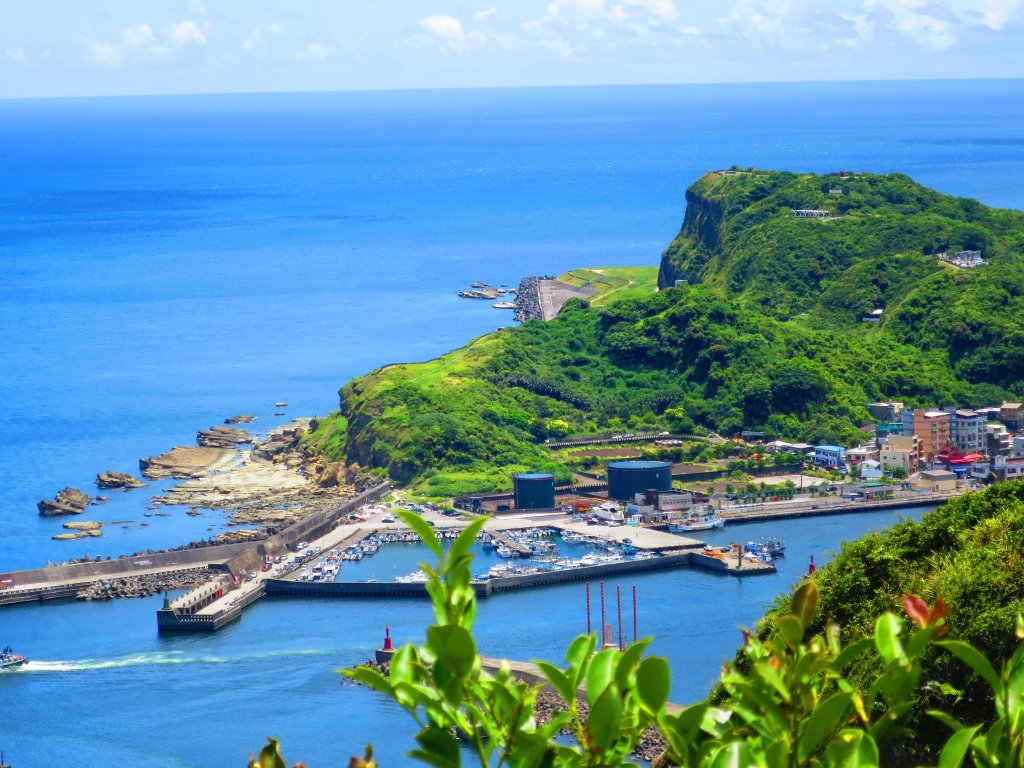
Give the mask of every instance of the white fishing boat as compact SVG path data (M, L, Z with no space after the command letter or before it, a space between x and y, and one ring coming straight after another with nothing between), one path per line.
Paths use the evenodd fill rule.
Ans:
M708 508L700 512L695 512L668 525L669 531L673 533L681 533L714 529L724 527L726 521L718 515L713 509Z

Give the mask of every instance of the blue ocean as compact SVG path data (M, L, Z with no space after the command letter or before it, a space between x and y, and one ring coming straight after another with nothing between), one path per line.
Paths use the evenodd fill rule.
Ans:
M260 432L296 416L325 414L337 406L337 389L350 378L386 363L427 359L513 321L508 313L455 296L473 281L515 284L525 274L556 274L576 266L655 264L682 222L685 187L707 170L735 165L817 172L845 169L906 173L927 186L1001 207L1024 208L1024 80L980 81L425 91L0 101L0 428L4 449L0 502L0 572L86 555L117 555L209 537L225 528L219 516L146 517L149 490L116 495L88 518L126 521L99 540L51 541L62 521L39 517L35 503L69 485L89 491L99 470L138 471L138 458L193 442L196 432L237 413L255 413ZM420 638L431 613L423 602L261 601L232 627L211 637L157 637L154 598L109 603L32 605L0 610L0 640L33 657L35 670L0 678L0 748L15 768L125 764L166 767L238 765L271 734L283 738L288 758L319 768L342 765L371 740L386 765L406 765L412 724L374 693L341 683L333 670L367 658L389 624L400 641ZM608 588L637 586L640 635L655 636L654 650L673 662L672 699L685 703L703 695L747 627L805 570L809 553L822 561L844 540L893 523L896 513L744 527L743 538L771 532L787 538L791 554L777 576L742 580L683 570L608 582ZM493 597L480 605L480 643L487 655L556 658L586 624L582 585Z

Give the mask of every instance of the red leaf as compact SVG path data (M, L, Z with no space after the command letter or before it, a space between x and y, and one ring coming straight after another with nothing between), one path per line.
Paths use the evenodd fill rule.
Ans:
M930 610L928 605L924 600L919 597L911 595L906 595L902 597L902 604L904 609L907 614L921 629L928 625L930 616Z

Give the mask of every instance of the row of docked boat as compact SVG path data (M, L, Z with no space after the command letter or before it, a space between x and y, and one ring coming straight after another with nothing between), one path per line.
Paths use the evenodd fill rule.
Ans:
M568 570L615 563L631 560L651 559L657 556L654 552L638 551L634 548L621 548L617 551L591 552L579 558L573 558L555 555L544 555L533 558L528 561L521 561L514 563L499 563L492 566L485 572L476 574L473 579L484 580Z
M759 560L766 562L771 562L775 559L784 557L785 553L785 546L784 542L781 538L774 536L761 536L758 542L748 541L744 547L745 551L753 555Z

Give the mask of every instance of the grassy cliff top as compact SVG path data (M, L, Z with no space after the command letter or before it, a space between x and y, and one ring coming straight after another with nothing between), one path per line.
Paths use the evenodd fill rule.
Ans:
M662 256L656 293L652 267L574 269L561 279L601 289L590 302L569 301L557 320L504 329L426 363L389 366L353 380L341 390L341 409L311 439L330 459L347 461L437 496L508 487L514 472L544 469L567 481L572 468L546 450L544 440L564 435L654 428L690 432L704 428L728 435L747 427L785 438L850 445L864 437L857 428L869 421L865 403L890 398L916 406L981 406L1024 395L1024 213L998 210L926 189L903 175L820 176L766 171L706 174L689 188L682 230ZM989 264L972 269L956 268L932 254L977 249ZM792 209L825 209L835 216L826 220L796 218ZM863 322L864 315L882 309L878 322Z

